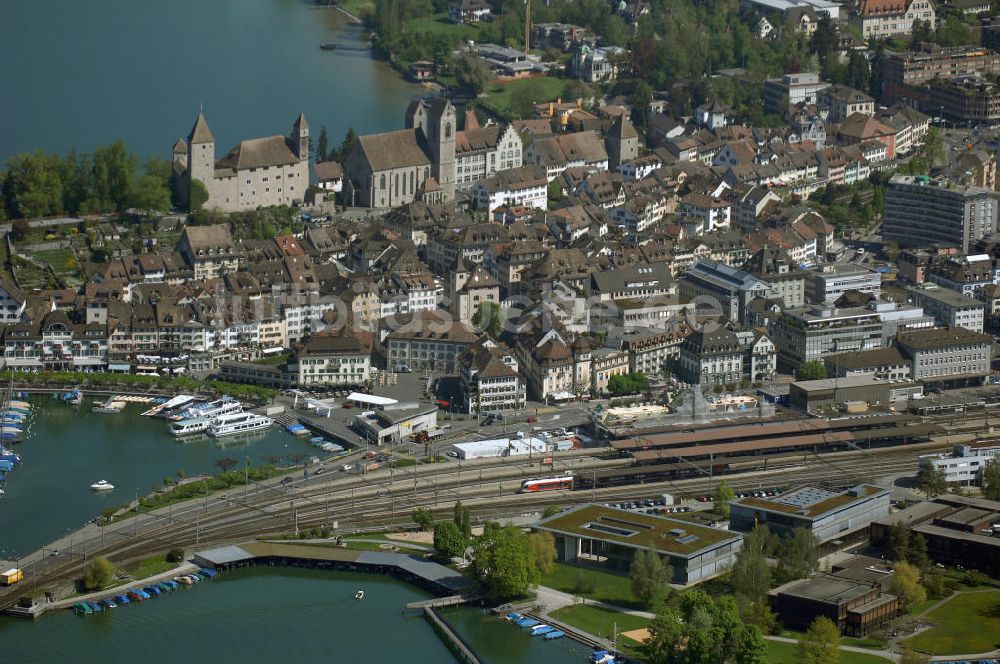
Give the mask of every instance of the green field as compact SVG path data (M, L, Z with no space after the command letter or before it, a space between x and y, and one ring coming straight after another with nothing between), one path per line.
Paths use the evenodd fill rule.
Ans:
M552 617L595 636L610 637L616 630L620 634L627 631L648 627L650 620L642 617L608 610L598 607L581 604L562 608L552 613Z
M767 664L801 664L801 659L798 654L798 645L793 643L767 641ZM840 650L839 664L884 664L891 661L877 656Z
M419 32L433 34L453 34L459 36L463 39L474 39L478 33L477 28L471 25L465 24L456 24L449 21L446 12L429 16L412 19L406 23L405 29L410 32Z
M924 615L925 619L933 621L937 626L910 639L906 643L914 649L939 655L949 655L985 652L1000 647L1000 591L989 591L958 594L934 610Z
M72 248L67 248L44 250L33 252L32 255L39 260L46 262L57 272L63 272L74 271L76 267L75 255Z
M591 569L556 563L548 573L543 575L540 584L554 589L600 601L630 608L642 608L632 592L628 577L598 570ZM594 588L593 592L581 592L578 587L578 581L580 577L592 583Z
M538 90L533 101L539 103L555 100L559 97L567 81L562 79L547 76L531 78L522 79L506 82L495 82L489 85L480 102L496 112L503 114L512 111L512 95L516 90L527 87Z
M131 564L126 568L133 578L137 580L145 579L165 572L177 567L179 563L167 562L165 554L159 554L142 560L136 563Z

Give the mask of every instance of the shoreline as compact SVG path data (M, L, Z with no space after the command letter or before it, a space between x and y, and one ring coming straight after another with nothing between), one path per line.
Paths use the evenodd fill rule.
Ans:
M354 22L358 24L363 24L363 22L360 18L344 8L338 4L330 5L329 6L345 15L349 18Z

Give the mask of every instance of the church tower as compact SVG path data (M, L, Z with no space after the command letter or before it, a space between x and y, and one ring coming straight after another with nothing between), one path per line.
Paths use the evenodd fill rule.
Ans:
M430 148L434 170L434 174L443 191L444 200L449 202L454 200L456 191L456 144L457 120L455 108L447 98L435 98L429 105L427 121L427 133L426 138Z
M215 173L215 140L204 115L201 110L187 138L188 154L187 162L189 183L192 180L200 180L210 192Z
M304 115L301 111L293 126L293 131L291 136L293 148L300 161L309 160L309 127Z

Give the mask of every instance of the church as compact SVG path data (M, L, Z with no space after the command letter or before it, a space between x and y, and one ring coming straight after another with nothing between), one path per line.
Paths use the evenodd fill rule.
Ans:
M508 170L522 166L522 141L512 126L480 126L473 111L467 112L463 131L458 129L456 111L449 99L439 98L412 101L406 112L406 129L359 137L344 160L343 201L348 206L379 208L392 208L419 200L432 204L454 201L457 189L466 189L501 170Z
M215 140L203 112L199 112L197 119L187 137L178 139L173 146L173 178L186 205L189 201L192 181L197 180L203 183L208 194L204 209L217 209L223 212L235 212L279 205L290 205L302 203L309 185L309 128L303 113L298 116L288 136L272 136L241 141L220 160L215 159Z

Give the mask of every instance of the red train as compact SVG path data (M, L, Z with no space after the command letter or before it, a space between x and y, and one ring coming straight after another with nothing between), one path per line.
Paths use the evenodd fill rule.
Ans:
M573 475L569 474L562 476L530 479L522 481L520 493L559 490L568 490L572 488L573 482Z

